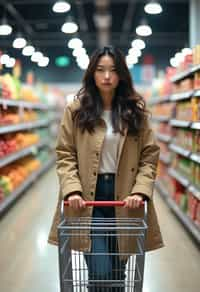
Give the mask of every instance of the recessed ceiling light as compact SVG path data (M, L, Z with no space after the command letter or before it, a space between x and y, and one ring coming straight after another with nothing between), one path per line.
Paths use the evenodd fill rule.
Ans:
M70 49L81 48L83 45L82 39L81 41L79 38L73 38L68 42L68 46Z
M65 34L69 34L74 33L78 31L78 26L75 22L71 21L68 21L64 23L61 28L62 32L67 33Z
M52 9L53 9L54 12L59 13L63 13L69 11L71 8L71 6L68 2L61 0L59 1L58 1L54 4Z
M22 54L25 56L30 56L34 53L35 49L33 46L29 45L28 45L24 47L22 51Z
M133 48L136 47L140 49L141 50L145 48L146 47L145 42L141 39L136 39L134 40L133 40L131 44Z
M8 24L6 19L4 18L1 23L0 26L0 35L8 35L12 33L12 27Z
M8 54L2 54L0 58L0 62L3 66L4 65L8 62L9 58L10 58Z
M26 40L22 37L21 36L17 36L13 42L13 47L19 49L20 49L24 48L26 44Z
M37 51L33 53L31 57L31 61L34 62L38 62L44 57L42 53L39 51Z
M151 1L145 5L144 9L146 13L151 14L160 14L163 10L161 5L156 1Z
M15 58L11 58L13 57L9 58L9 59L5 65L7 68L13 68L15 64L16 61Z
M143 24L139 25L136 29L136 33L141 36L148 36L152 34L152 30L150 26L146 24Z

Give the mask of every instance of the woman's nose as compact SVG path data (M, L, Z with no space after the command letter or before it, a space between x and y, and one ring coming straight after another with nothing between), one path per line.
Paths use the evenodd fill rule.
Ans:
M110 76L110 73L111 72L107 71L105 73L105 77L107 80Z

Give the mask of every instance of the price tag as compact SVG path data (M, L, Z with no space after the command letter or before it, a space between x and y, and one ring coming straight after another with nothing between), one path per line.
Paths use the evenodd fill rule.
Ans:
M3 110L7 110L8 109L7 102L4 100L2 104L3 106Z
M32 146L31 148L31 152L33 155L37 155L38 151L38 148L36 146Z

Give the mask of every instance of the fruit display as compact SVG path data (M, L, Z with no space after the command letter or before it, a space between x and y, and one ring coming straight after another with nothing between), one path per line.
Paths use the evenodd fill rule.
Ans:
M39 97L35 92L35 90L33 90L33 87L28 85L23 85L21 89L20 96L21 94L21 99L27 101L38 103L40 102L40 98Z
M39 160L28 157L22 159L18 162L7 165L9 166L3 167L0 171L0 187L3 192L4 196L4 197L8 195L24 181L32 172L38 170L41 165Z
M0 75L1 93L1 98L9 99L13 99L16 100L20 99L20 94L21 86L20 81L10 74L8 73L7 73L1 76Z
M14 163L10 163L10 164L0 169L0 202L2 201L9 195L27 179L34 172L40 169L43 163L45 163L50 157L50 153L46 150L42 150L37 154L39 155L35 158L31 155L21 159Z
M39 116L37 112L32 110L24 110L19 116L18 110L14 109L10 109L10 108L6 110L2 110L0 105L0 126L17 124L19 123L30 122L35 121L39 119Z
M40 137L38 134L34 133L25 133L19 132L21 133L11 134L7 134L0 137L0 158L20 150L24 148L37 143L40 141Z

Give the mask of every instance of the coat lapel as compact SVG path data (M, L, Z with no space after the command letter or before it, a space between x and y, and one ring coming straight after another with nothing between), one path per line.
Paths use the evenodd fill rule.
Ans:
M124 136L120 135L120 139L119 143L118 152L117 167L116 169L118 169L119 164L122 152L123 147L127 136L128 128L127 126L124 131L124 135L122 135Z

